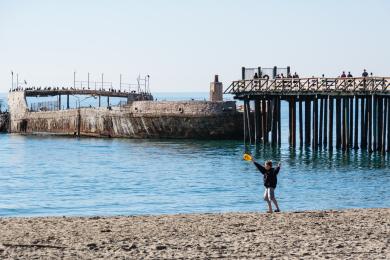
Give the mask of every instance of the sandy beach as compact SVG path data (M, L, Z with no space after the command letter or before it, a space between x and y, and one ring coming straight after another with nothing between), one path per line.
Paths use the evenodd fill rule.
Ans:
M174 215L148 216L92 217L88 218L72 217L6 218L0 218L0 258L45 259L59 258L70 259L110 259L114 258L125 259L185 259L198 258L202 259L223 258L233 259L240 258L258 259L263 258L290 258L382 259L390 258L389 240L390 236L390 209L360 209L341 211L312 211L268 214L264 213L185 214Z

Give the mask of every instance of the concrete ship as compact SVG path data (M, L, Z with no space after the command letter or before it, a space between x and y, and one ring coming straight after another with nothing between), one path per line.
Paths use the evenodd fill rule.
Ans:
M237 111L235 101L222 101L222 85L216 76L215 81L210 84L210 101L155 101L149 96L139 101L139 93L126 93L127 103L120 106L96 107L82 107L74 108L62 109L60 105L56 111L35 111L28 107L26 97L33 96L43 96L66 95L69 104L69 95L80 94L94 95L99 97L99 105L101 96L118 96L119 93L103 91L85 91L81 94L79 90L47 90L43 91L21 90L11 91L8 96L9 120L8 131L12 133L27 134L51 134L77 136L136 138L177 138L200 139L242 139L242 114Z

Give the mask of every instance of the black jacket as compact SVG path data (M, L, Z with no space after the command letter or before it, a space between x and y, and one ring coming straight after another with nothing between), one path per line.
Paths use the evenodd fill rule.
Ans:
M263 166L256 162L254 162L255 165L259 171L263 174L264 186L268 188L276 188L277 182L277 176L279 172L280 168L281 167L271 168L270 170L266 170Z

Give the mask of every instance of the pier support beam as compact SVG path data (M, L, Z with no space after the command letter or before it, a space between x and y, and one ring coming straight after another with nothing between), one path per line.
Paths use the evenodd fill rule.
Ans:
M310 96L306 96L305 109L305 145L308 146L310 145L311 139L311 100Z
M263 143L267 143L268 141L268 137L267 114L267 106L266 101L264 98L262 101L262 133Z
M367 148L367 137L366 139L367 134L366 125L367 125L366 112L367 109L365 103L366 103L366 99L364 96L360 98L360 126L361 130L360 137L360 147L363 149Z
M247 140L247 119L246 106L246 102L244 99L243 114L243 128L244 146L246 146ZM100 105L100 95L99 97L99 107Z
M278 103L278 144L280 147L281 143L281 100L280 95L277 100L278 100L277 105Z
M290 97L288 101L289 107L289 134L289 144L291 147L292 143L292 101Z
M320 106L319 123L319 130L318 145L321 149L323 142L323 130L324 130L323 126L324 110L323 105L324 107L324 102L323 97L320 97Z
M353 147L353 139L354 117L354 109L353 97L351 98L349 98L349 132L348 136L349 138L348 143L348 147L351 148Z
M368 96L367 101L368 101L367 104L368 124L368 152L372 152L372 135L373 137L372 123L373 119L372 121L373 116L372 111L373 110L372 106L373 98L370 96Z
M348 145L348 129L349 121L348 123L349 115L349 111L348 113L349 107L349 98L345 98L347 97L343 98L342 117L342 149L345 150L347 149Z
M388 98L384 98L383 102L383 117L382 134L382 139L381 148L382 154L385 154L386 150L386 133L387 127L388 121L387 123L388 102Z
M58 98L58 110L61 110L61 95L59 95Z
M254 128L255 138L255 144L258 144L260 140L260 105L260 101L256 99L254 101L254 109L255 107L254 114Z
M330 150L333 149L333 124L334 106L333 97L329 96L328 110L329 112L329 120L328 137L328 146Z
M383 98L380 96L378 96L377 103L377 107L378 107L377 111L378 115L377 134L377 140L378 138L377 145L377 151L381 151L382 149L382 145L383 141L382 139L383 123Z
M372 119L373 131L373 146L372 150L375 151L377 150L377 140L378 142L377 135L377 121L378 123L377 116L377 97L376 95L373 95L372 100L373 98L373 109L372 107L373 113Z
M300 147L303 147L303 111L302 106L303 96L299 96L299 133Z
M246 119L248 134L248 139L250 146L252 143L252 130L251 125L250 108L250 102L247 98L247 100L245 100L245 107Z
M339 149L341 148L341 100L340 98L336 98L336 148Z
M296 144L296 100L295 96L293 97L292 98L292 144L295 148Z
M272 143L273 145L277 145L278 121L278 106L277 97L273 97L272 100L273 105L272 108L272 130L271 134L272 138Z
M314 96L313 101L313 123L313 132L312 147L313 149L317 149L318 145L318 100L317 96Z
M69 109L70 108L69 95L67 95L67 109Z
M364 126L364 148L368 149L368 145L369 127L369 118L370 114L369 107L368 107L370 103L369 96L365 96L364 98L365 106L364 113L365 111Z
M324 101L324 121L323 138L323 145L325 149L327 147L328 137L327 139L328 127L328 96L325 96Z
M390 152L390 98L387 98L387 152Z
M358 122L359 118L359 100L358 96L355 96L355 114L354 137L354 148L355 150L359 148L358 139L358 135L359 131L358 130L359 126Z

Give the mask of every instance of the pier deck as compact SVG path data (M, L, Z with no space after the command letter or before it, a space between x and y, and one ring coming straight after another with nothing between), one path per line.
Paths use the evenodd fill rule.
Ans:
M130 96L134 96L151 95L148 93L124 92L114 91L97 90L75 89L52 89L50 90L44 89L40 90L25 90L26 96L31 96L29 97L36 96L45 97L49 96L66 95L82 95L101 96L118 97L122 97L126 98Z

